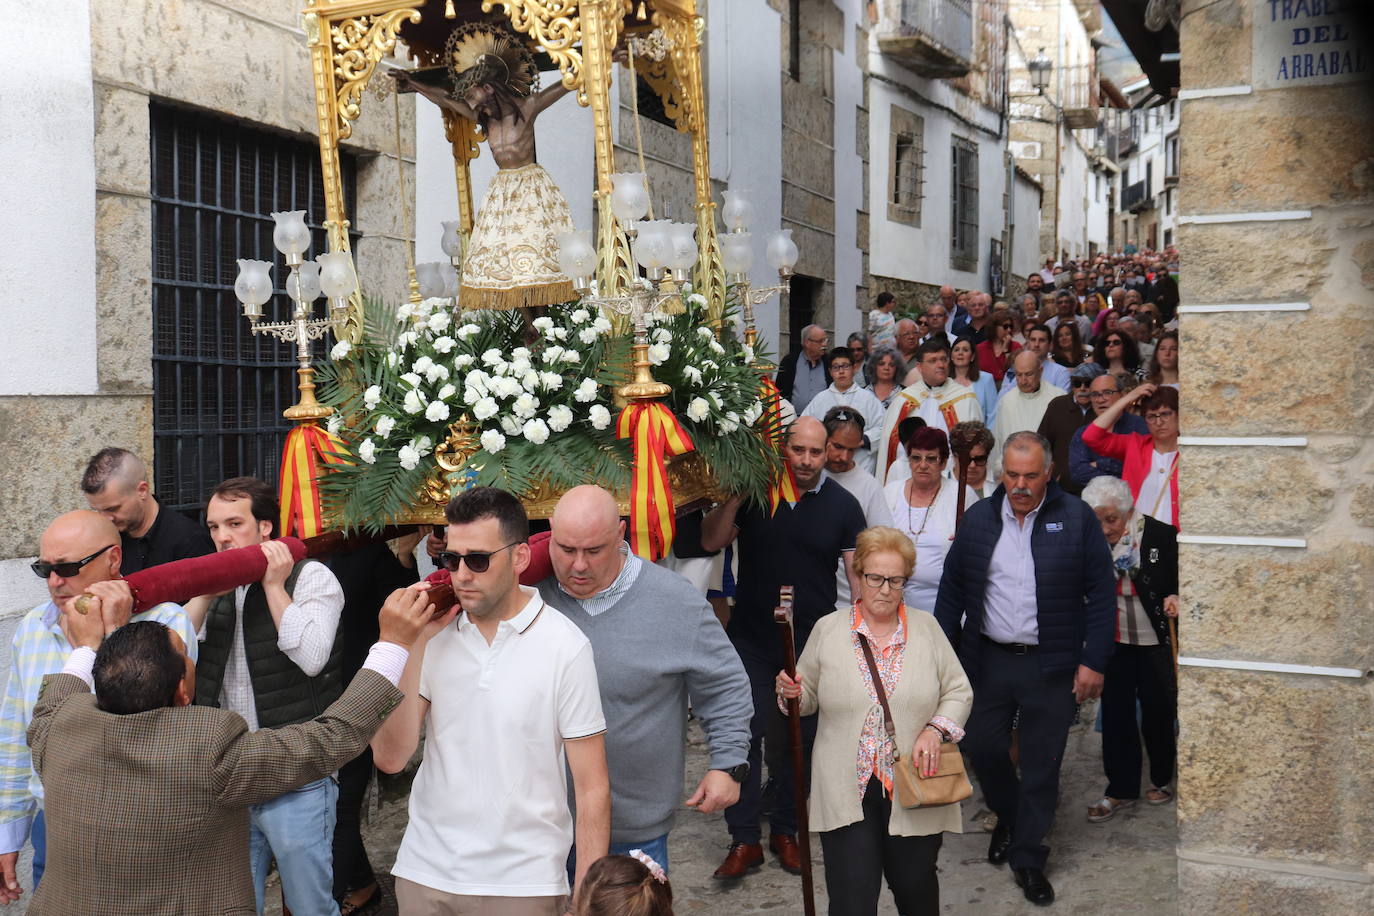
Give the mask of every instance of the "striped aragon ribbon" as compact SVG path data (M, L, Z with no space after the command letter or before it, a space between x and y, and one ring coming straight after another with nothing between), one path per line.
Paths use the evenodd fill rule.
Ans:
M670 410L660 402L630 403L622 410L617 422L617 438L630 438L633 463L630 500L629 529L630 547L637 556L655 562L668 554L675 534L675 507L667 473L666 458L684 454L695 448L691 438Z
M780 392L773 380L765 374L760 379L759 396L764 406L762 417L765 424L765 439L776 451L781 449L783 438L781 427ZM774 514L782 500L794 505L799 498L799 489L790 464L784 458L780 472L776 475L769 489L770 516Z
M303 538L313 537L322 533L323 525L320 497L317 479L328 465L340 463L343 459L337 454L347 451L342 442L312 421L295 426L288 434L283 451L279 487L280 517L279 536L292 535Z

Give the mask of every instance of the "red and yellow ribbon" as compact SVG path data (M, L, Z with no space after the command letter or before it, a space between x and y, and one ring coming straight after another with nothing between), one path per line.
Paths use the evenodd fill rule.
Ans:
M781 469L776 476L769 490L770 516L775 513L781 502L785 501L792 505L796 503L800 497L799 485L796 480L791 464L784 458L781 465Z
M323 532L322 512L317 479L328 464L339 464L342 460L337 454L345 451L344 443L314 423L296 425L289 433L284 446L279 481L280 521L279 536L293 535L303 538L315 536Z
M617 420L617 438L631 438L633 464L629 521L629 545L636 555L651 561L659 560L670 550L675 533L675 508L666 469L666 458L683 454L695 448L690 436L667 407L659 402L640 402L626 406Z
M783 442L781 415L781 393L772 379L763 373L760 381L759 396L764 408L761 420L765 440L776 452L781 449ZM799 489L791 466L784 458L780 470L775 476L769 490L770 515L775 513L782 500L794 505L799 498Z

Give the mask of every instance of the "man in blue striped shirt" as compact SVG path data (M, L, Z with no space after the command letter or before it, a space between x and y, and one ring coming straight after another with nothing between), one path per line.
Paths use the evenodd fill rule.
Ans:
M119 532L109 520L94 511L78 510L58 517L50 524L40 540L38 560L32 565L36 574L45 579L51 599L29 611L14 632L9 675L0 707L0 904L18 901L23 891L16 873L17 857L32 829L34 887L41 878L45 860L41 783L33 771L26 735L44 676L60 672L73 648L62 630L58 601L85 594L93 596L88 613L102 615L107 633L131 620L159 620L180 635L194 661L198 642L186 614L178 605L165 603L130 618L133 602L128 585L119 579L122 556Z

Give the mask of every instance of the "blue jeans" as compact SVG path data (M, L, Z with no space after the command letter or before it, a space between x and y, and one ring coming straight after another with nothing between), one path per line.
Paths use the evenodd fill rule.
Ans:
M41 807L36 813L31 828L31 843L33 848L32 869L32 890L36 890L45 869L46 857L46 833L44 813Z
M665 876L668 872L668 833L648 841L635 843L610 843L608 851L608 855L628 855L631 850L638 849L651 858L663 868ZM576 868L576 851L575 846L569 853L567 865L569 885L573 885Z
M275 857L281 878L285 903L294 916L338 916L339 908L332 894L332 838L335 827L338 786L331 776L307 784L270 801L250 808L250 857L258 912L263 913L264 885L270 863Z

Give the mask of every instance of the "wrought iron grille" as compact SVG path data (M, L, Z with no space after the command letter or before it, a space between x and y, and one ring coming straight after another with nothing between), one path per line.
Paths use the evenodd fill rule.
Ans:
M238 257L273 261L277 293L264 307L264 321L287 320L293 307L283 288L287 270L273 247L271 211L304 209L313 234L309 257L327 250L323 226L325 207L317 146L241 122L173 106L151 105L153 401L155 491L165 507L184 512L201 509L210 490L222 480L239 475L258 476L275 485L285 435L291 426L281 413L296 400L294 346L251 332L233 292ZM347 212L353 212L356 198L356 162L345 154L341 163Z

